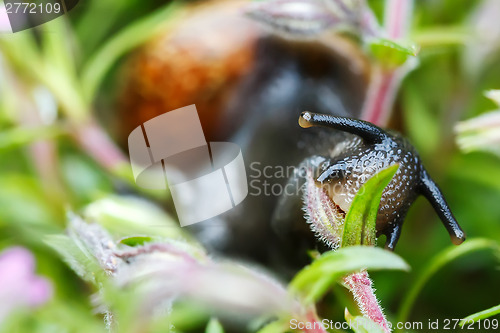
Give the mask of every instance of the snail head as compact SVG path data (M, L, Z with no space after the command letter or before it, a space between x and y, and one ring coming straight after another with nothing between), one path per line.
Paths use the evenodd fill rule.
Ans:
M366 121L330 115L303 112L299 119L299 125L304 128L315 127L331 128L352 134L321 158L310 175L315 186L309 186L304 195L304 208L314 231L331 246L336 247L338 238L333 238L327 233L331 232L331 227L322 227L314 226L314 219L318 217L318 209L327 213L332 227L341 225L355 196L365 182L379 171L394 164L399 164L399 169L385 189L382 195L376 222L377 236L384 234L387 238L385 248L393 250L400 236L403 221L410 206L419 195L423 195L431 204L449 233L454 244L461 244L465 239L465 235L452 213L440 189L427 173L415 148L399 133L386 131Z

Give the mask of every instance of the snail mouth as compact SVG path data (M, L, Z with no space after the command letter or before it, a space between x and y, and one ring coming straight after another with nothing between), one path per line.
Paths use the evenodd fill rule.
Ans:
M349 210L352 202L352 198L350 197L348 192L344 183L339 181L339 182L323 184L317 184L317 186L323 189L330 199L334 205L336 205L340 211L344 213L344 216Z
M324 242L329 246L334 249L338 248L341 243L346 213L345 208L347 201L343 200L342 196L330 195L331 191L324 185L318 184L312 176L312 172L307 173L303 200L306 219L312 230L320 240Z

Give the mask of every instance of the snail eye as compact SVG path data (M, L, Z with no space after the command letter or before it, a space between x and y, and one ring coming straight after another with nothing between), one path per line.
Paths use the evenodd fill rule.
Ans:
M320 163L318 169L319 173L322 173L328 169L331 165L331 161L329 160L324 160L324 161Z

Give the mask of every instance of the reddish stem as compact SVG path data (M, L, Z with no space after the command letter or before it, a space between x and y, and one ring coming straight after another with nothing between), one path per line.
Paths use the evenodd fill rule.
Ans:
M387 34L389 38L394 39L398 39L403 38L406 36L409 29L409 24L411 20L411 16L413 4L413 0L387 0L385 7L385 29Z
M117 171L121 166L125 165L128 161L123 153L115 144L103 129L93 119L86 124L79 125L74 134L75 138L82 148L103 167L112 172Z
M389 120L393 104L403 78L413 67L412 62L408 62L397 68L384 68L378 65L374 65L372 71L372 76L362 114L362 119L373 123L379 126L385 126ZM407 34L411 17L413 2L412 0L387 0L385 14L385 30L388 38L397 39L404 38Z
M369 277L367 271L362 271L357 273L353 273L344 277L344 284L350 291L353 295L356 302L362 314L376 323L386 332L391 332L387 321L379 304L373 289L372 286L372 282Z
M395 98L396 92L400 82L401 77L397 73L397 69L385 69L379 66L375 65L372 71L372 76L362 113L362 119L375 124L379 126L383 126L387 124L390 115L390 111Z

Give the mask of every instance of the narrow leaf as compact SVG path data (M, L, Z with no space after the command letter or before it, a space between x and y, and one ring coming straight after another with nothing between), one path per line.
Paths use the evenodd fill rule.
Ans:
M409 57L416 56L418 52L418 48L415 44L406 45L399 43L395 41L383 38L375 38L369 42L370 51L373 55L383 66L391 68L399 67L405 63Z
M129 237L125 237L119 240L120 243L126 245L134 247L134 246L143 245L146 243L151 242L153 239L153 237L147 236L131 236Z
M376 238L375 235L375 224L382 194L385 188L399 168L399 164L396 164L380 171L367 181L360 189L354 198L346 217L342 242L342 246L365 245L375 245Z
M260 329L257 333L277 333L288 332L289 330L289 324L286 320L282 319L271 322Z
M460 326L463 326L472 322L472 321L476 322L476 321L484 319L500 314L500 305L498 305L488 309L478 312L468 316L465 318L460 322Z
M89 282L96 283L95 278L95 274L101 271L95 258L90 253L86 253L76 245L72 239L65 235L50 235L45 237L45 243L54 249L62 258L80 277Z
M401 305L398 317L398 322L405 322L417 297L420 293L427 281L440 269L447 264L462 256L476 251L488 249L499 249L499 245L494 241L486 239L473 239L467 241L458 247L454 246L449 247L437 254L421 273L420 273L415 282L411 285L411 289L406 295Z
M310 265L301 270L294 278L290 285L291 292L301 295L305 300L306 303L311 303L316 301L324 295L328 288L333 283L340 280L346 274L364 269L373 270L388 269L409 270L408 264L396 254L379 248L363 246L354 246L328 252L322 255Z
M172 2L155 11L150 15L143 18L131 24L107 41L87 62L82 72L82 86L84 87L86 96L88 100L92 100L102 81L107 73L118 60L122 56L134 48L140 45L149 39L157 33L163 28L163 24L172 18L172 14L177 13L179 6L178 2Z
M51 139L58 137L65 134L65 129L58 125L52 125L50 126L41 126L33 128L23 127L15 127L7 130L3 130L0 134L0 151L2 151L17 148L24 145L30 144L38 140Z

